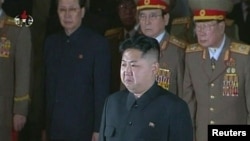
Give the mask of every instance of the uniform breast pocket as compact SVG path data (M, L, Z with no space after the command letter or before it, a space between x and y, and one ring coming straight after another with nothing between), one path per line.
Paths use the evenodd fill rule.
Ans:
M160 141L160 137L161 138L159 129L155 127L147 126L149 127L144 128L141 133L140 135L140 139L138 140L143 141Z
M104 133L104 135L106 138L110 138L115 136L115 127L110 126L106 126Z

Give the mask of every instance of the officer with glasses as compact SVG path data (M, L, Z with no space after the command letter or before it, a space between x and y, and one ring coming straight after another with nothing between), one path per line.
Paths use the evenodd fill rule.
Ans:
M182 41L171 35L167 32L165 27L169 24L169 20L170 16L169 14L170 4L168 0L139 0L137 4L138 17L140 29L141 33L147 36L155 38L160 44L160 68L157 74L156 79L159 85L173 93L178 95L182 95L182 89L184 69L184 58L186 43Z
M250 55L249 57L250 46L245 44L239 43L229 37L225 32L226 25L225 21L227 13L232 9L232 2L228 0L209 0L211 1L203 0L189 0L189 3L193 11L193 18L195 25L195 32L197 36L197 43L189 45L186 50L185 71L184 77L183 98L188 104L193 122L195 137L195 141L203 141L207 140L208 133L207 129L208 125L219 124L250 124L250 98L249 100L250 92L249 86L250 84Z

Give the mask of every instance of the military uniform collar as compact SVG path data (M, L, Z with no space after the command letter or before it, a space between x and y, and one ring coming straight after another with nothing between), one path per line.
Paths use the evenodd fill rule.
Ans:
M163 39L167 36L167 33L168 32L164 31L158 35L155 39L160 43L161 43Z
M140 98L136 99L133 93L129 93L127 97L127 109L130 110L133 106L134 104L138 105L138 108L141 109L142 109L147 105L156 97L160 95L159 90L159 85L158 87L157 82L155 82L148 91L145 92Z
M219 47L208 47L209 55L210 55L210 59L213 58L216 60L218 60L219 57L225 44L225 34L223 38L223 39Z
M77 38L81 37L79 36L81 32L82 28L80 27L82 26L78 27L79 28L75 30L72 34L68 35L67 35L65 31L63 32L64 34L64 39L68 42L72 40L77 40Z
M124 37L126 37L127 32L129 35L129 37L133 37L134 36L136 31L133 29L129 31L128 32L125 28L124 31Z

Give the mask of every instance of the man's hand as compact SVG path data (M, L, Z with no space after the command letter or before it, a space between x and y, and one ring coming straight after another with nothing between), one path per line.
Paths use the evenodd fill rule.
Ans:
M26 122L26 116L21 115L17 114L15 114L13 118L13 126L15 131L20 131L24 126Z
M94 132L92 136L92 141L98 141L99 135L99 133L95 132Z

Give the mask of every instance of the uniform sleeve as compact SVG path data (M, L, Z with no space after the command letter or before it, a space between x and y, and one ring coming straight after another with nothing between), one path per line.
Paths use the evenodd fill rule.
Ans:
M95 132L99 132L101 116L105 99L110 93L110 89L111 73L111 57L110 48L108 43L106 39L102 40L98 45L99 45L96 56L95 57L94 76L94 91L95 97L94 95L95 101L95 123L94 130Z
M190 112L192 121L193 121L193 126L195 129L195 123L196 107L196 98L194 92L194 90L190 74L189 64L188 57L186 54L185 61L185 70L184 74L183 89L183 94L182 98L187 102Z
M19 34L17 37L16 47L15 54L15 85L14 104L14 114L19 114L24 115L26 116L28 112L28 108L30 89L30 83L31 63L31 36L30 29L26 27L22 27L20 30Z
M183 49L179 50L179 58L177 70L177 92L178 96L182 97L180 96L183 95L183 87L184 71L184 67L185 57L185 53Z

